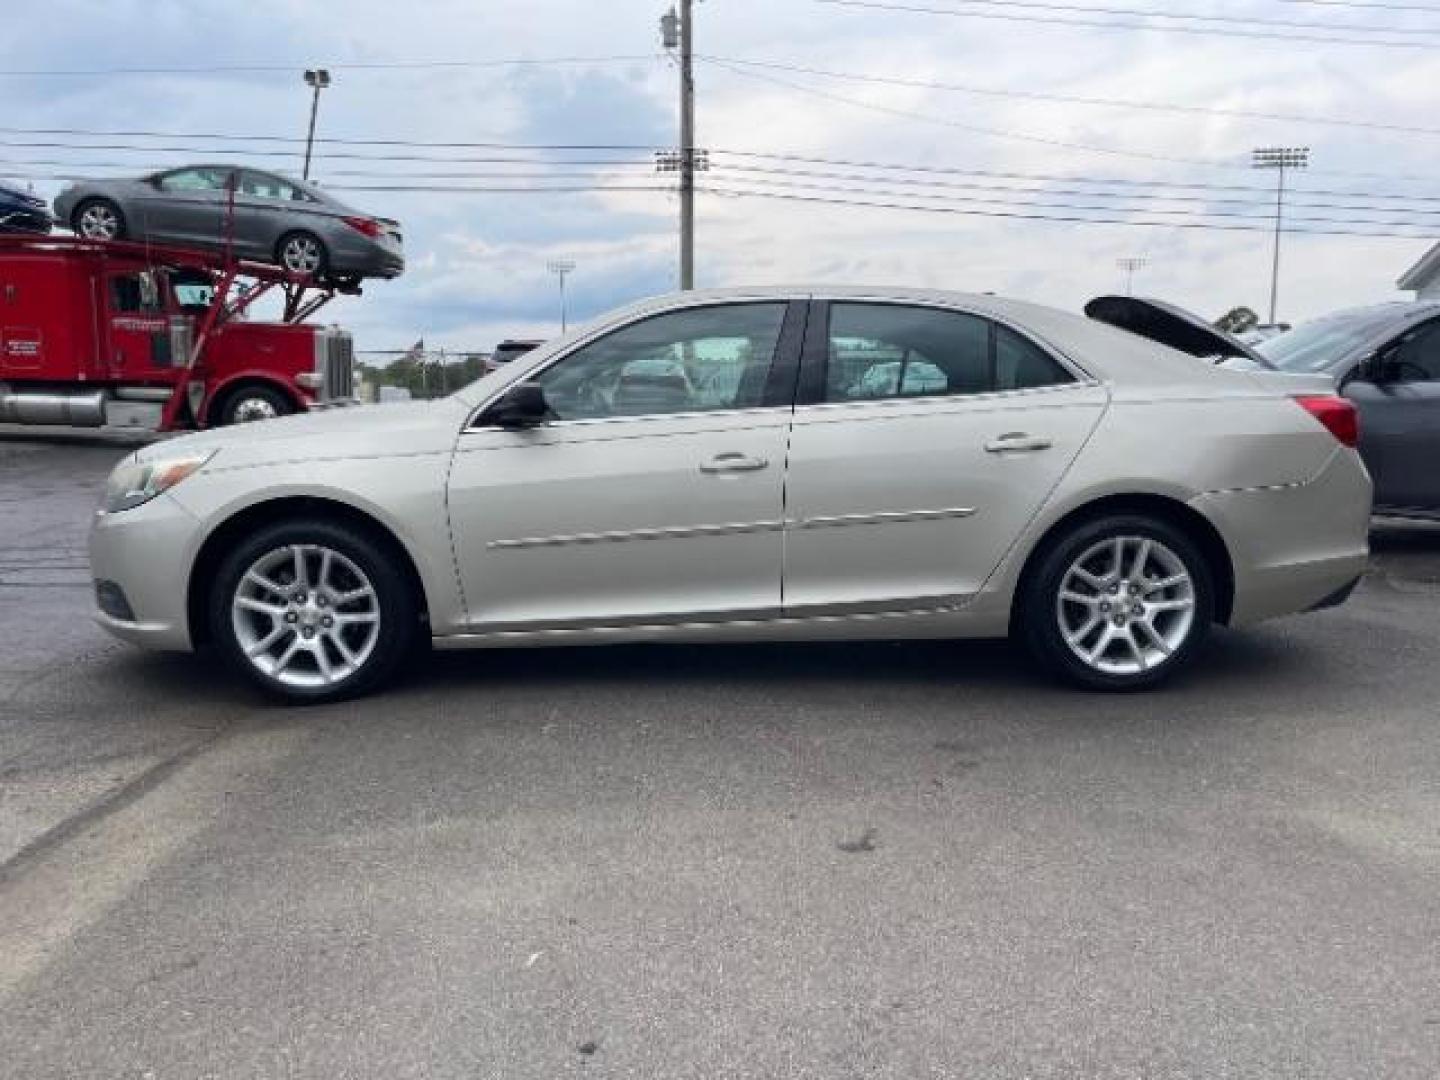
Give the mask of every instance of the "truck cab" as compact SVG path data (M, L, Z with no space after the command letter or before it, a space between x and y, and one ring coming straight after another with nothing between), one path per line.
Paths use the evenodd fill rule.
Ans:
M0 241L0 422L164 430L206 427L280 415L353 398L353 350L348 332L305 322L334 291L310 295L310 284L270 267L252 266L211 254L114 242L5 238ZM246 317L256 299L277 289L285 294L284 316L280 321L256 322Z

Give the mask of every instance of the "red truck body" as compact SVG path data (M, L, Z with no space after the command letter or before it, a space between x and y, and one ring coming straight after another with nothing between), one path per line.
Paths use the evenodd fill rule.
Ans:
M335 294L269 265L240 262L217 254L128 243L30 237L0 237L0 422L170 429L214 426L237 418L236 406L259 400L284 413L353 398L353 347L346 331L303 322ZM245 314L260 295L284 293L284 318L278 322L247 321Z

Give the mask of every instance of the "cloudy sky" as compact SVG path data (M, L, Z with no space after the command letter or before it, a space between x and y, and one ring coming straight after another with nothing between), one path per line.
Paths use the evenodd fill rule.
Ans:
M1269 295L1271 175L1246 168L1254 145L1309 145L1314 166L1294 179L1297 228L1401 236L1288 234L1283 251L1280 318L1297 320L1343 305L1396 297L1393 280L1430 245L1426 222L1439 223L1440 0L1412 0L1395 8L1346 0L844 0L705 0L696 6L697 142L712 152L698 200L697 276L700 286L807 281L911 284L1013 295L1075 309L1092 295L1124 288L1117 258L1144 256L1135 291L1165 297L1212 317L1241 302L1263 312ZM571 313L578 318L675 285L677 199L652 168L653 150L676 142L676 69L661 52L656 21L670 0L245 0L8 0L0 59L5 110L1 171L53 195L65 174L130 174L191 160L242 160L297 173L309 102L300 69L328 64L336 80L321 103L315 179L358 206L404 220L410 270L330 309L366 349L404 348L417 339L456 350L488 348L497 338L554 332L558 305L547 261L572 258ZM1147 17L1145 10L1214 18ZM929 206L929 211L842 203ZM1109 218L1101 224L1037 218Z

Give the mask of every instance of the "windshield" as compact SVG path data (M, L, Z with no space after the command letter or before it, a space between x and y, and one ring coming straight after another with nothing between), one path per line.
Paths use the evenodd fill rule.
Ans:
M1382 333L1387 325L1396 322L1397 312L1389 305L1379 308L1364 308L1342 312L1312 321L1256 344L1252 347L1281 369L1296 372L1318 372L1328 369Z

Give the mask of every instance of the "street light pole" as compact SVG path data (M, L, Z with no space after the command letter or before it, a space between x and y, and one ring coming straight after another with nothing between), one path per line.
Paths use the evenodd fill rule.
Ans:
M1134 273L1148 264L1148 258L1140 256L1122 257L1116 260L1117 266L1126 273L1126 296L1133 295L1132 285Z
M1308 164L1309 147L1268 147L1252 150L1252 167L1258 169L1274 169L1277 173L1276 204L1272 256L1272 272L1269 311L1269 324L1276 323L1278 283L1285 175L1286 168L1305 168Z
M559 282L560 314L561 330L562 336L567 329L566 292L565 287L566 276L576 268L575 262L571 260L552 260L546 265L549 271L557 275Z
M305 69L304 74L304 82L313 88L313 92L305 150L302 179L309 179L320 92L331 84L331 77L327 69Z

